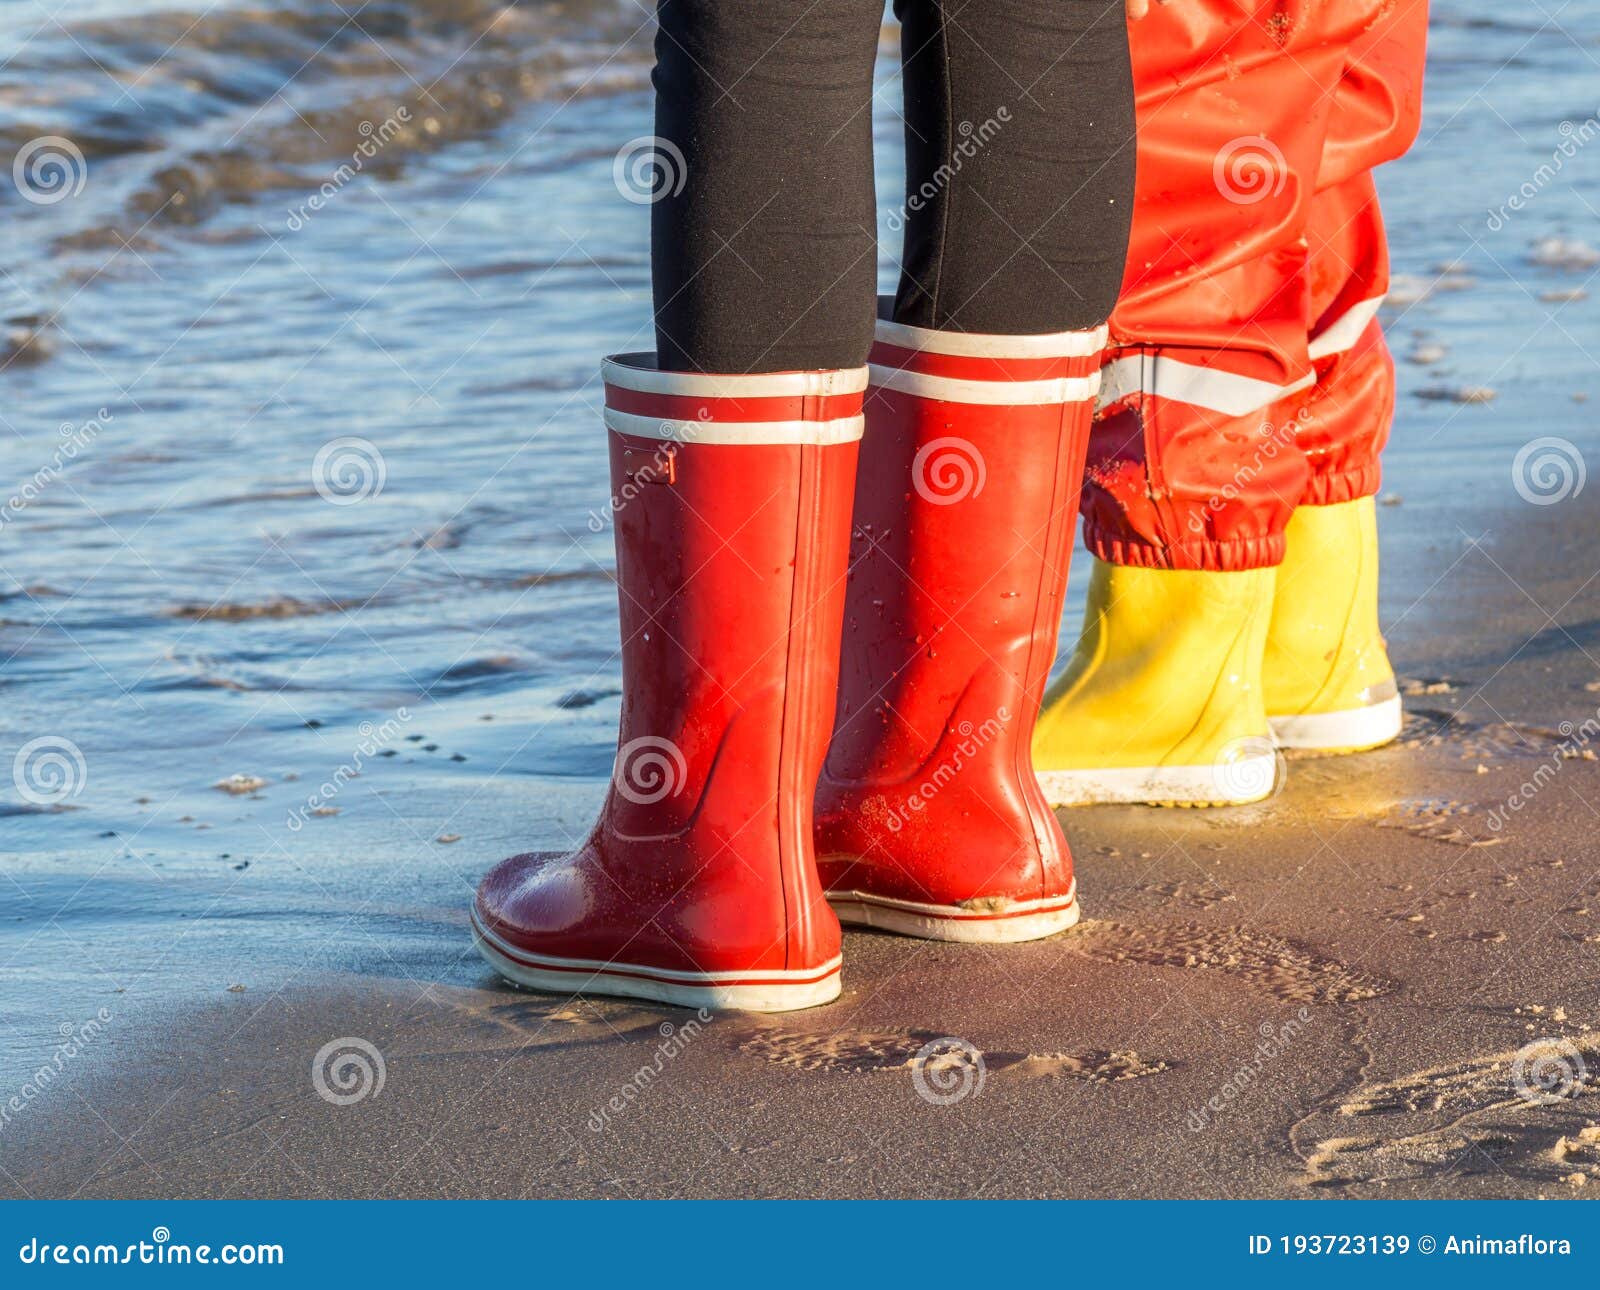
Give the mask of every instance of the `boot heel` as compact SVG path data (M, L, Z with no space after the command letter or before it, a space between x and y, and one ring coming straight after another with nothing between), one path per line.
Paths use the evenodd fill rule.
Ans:
M799 1010L829 1003L840 995L842 957L836 956L816 970L755 973L716 973L674 972L638 963L553 958L522 951L483 926L474 910L472 929L478 952L502 977L521 987L538 992L564 994L594 993L651 1000L691 1008L769 1012Z
M842 923L926 939L960 943L1017 943L1050 937L1077 924L1081 913L1074 888L1067 897L1030 901L969 902L969 906L924 904L857 891L829 891L829 902Z

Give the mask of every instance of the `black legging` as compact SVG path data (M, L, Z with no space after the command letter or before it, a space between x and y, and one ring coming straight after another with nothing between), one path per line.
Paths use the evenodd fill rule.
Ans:
M876 279L876 229L871 128L872 75L883 13L882 0L658 0L656 132L670 176L653 208L652 246L657 343L661 366L672 370L746 372L852 367L865 361L871 339ZM902 31L908 195L898 217L905 235L895 320L926 328L1001 334L1037 334L1097 326L1109 316L1120 284L1134 191L1134 111L1124 0L895 0Z

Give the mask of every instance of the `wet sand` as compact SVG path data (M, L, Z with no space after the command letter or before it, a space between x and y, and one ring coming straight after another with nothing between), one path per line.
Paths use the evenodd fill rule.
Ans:
M233 948L199 956L223 973L199 1010L128 1004L106 989L111 1019L78 1069L0 1134L7 1194L121 1196L1583 1196L1600 1194L1600 811L1600 764L1586 756L1600 668L1591 657L1595 599L1582 550L1597 510L1585 494L1551 508L1523 507L1442 565L1420 540L1391 554L1392 585L1425 588L1405 622L1473 620L1471 637L1408 631L1395 639L1411 716L1399 745L1359 757L1291 761L1283 792L1262 805L1215 813L1096 808L1065 815L1078 857L1087 921L1070 933L1028 946L981 948L850 933L843 998L833 1006L783 1017L715 1016L601 1000L545 998L501 988L468 949L464 907L478 854L451 873L333 891L298 915L307 954L265 964L246 929ZM348 1040L349 1064L325 1058L320 1096L313 1067L325 1044ZM118 978L117 947L92 945L108 983ZM1520 810L1495 814L1527 782L1537 786Z

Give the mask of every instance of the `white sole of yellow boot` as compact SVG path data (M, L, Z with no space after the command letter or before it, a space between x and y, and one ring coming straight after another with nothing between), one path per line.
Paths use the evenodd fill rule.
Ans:
M1400 735L1403 718L1401 700L1397 694L1380 703L1360 708L1327 713L1295 715L1269 718L1274 738L1280 748L1330 753L1364 751L1389 743Z
M1074 886L1067 896L1039 900L995 903L977 901L955 906L917 903L853 891L828 893L829 902L842 923L924 939L962 943L1012 943L1042 939L1067 929L1079 921L1081 911Z
M472 926L475 943L481 955L504 979L530 990L564 995L597 994L626 997L715 1011L785 1012L831 1003L841 993L841 956L814 969L790 971L696 973L622 963L533 955L510 944L479 924L474 914Z
M1280 769L1277 753L1266 748L1223 764L1140 768L1110 768L1037 771L1037 780L1052 808L1105 804L1138 804L1158 806L1215 806L1244 805L1271 797L1277 786Z

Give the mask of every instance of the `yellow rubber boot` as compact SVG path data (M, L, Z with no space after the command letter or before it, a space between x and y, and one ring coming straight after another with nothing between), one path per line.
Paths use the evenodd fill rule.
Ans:
M1052 806L1121 802L1192 806L1238 804L1268 797L1275 787L1279 765L1262 696L1261 670L1273 597L1274 569L1227 572L1170 571L1115 566L1095 561L1082 634L1068 669L1047 694L1033 743L1034 763L1042 789Z
M1286 531L1286 558L1278 573L1263 673L1266 706L1273 731L1280 747L1333 753L1361 751L1390 742L1401 732L1401 702L1378 622L1378 556L1375 501L1369 497L1346 504L1298 507Z

